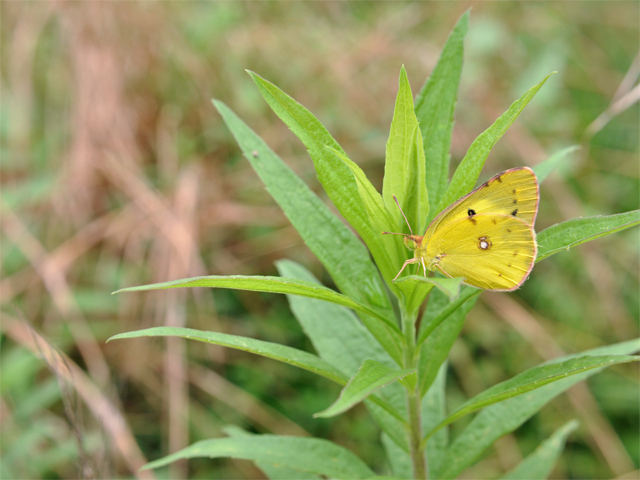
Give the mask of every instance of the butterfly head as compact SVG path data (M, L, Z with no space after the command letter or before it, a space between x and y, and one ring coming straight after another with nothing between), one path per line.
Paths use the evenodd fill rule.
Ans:
M422 242L423 237L422 236L414 235L405 235L403 238L404 243L407 248L414 251L418 248L419 248Z

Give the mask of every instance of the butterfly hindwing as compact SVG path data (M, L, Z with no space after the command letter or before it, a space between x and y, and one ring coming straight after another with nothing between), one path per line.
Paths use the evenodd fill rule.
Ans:
M533 266L537 252L534 229L524 221L510 215L488 213L464 217L442 225L434 231L426 247L425 257L429 260L433 259L434 266L444 274L450 277L464 277L466 284L479 288L497 291L508 291L517 289L527 278Z

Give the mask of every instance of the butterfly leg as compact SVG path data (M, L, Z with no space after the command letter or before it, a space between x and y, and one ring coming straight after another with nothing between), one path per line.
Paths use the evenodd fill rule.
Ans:
M427 272L426 274L427 268L425 262L424 257L421 257L421 263L423 267L424 272L424 276L427 277Z
M412 258L407 260L406 260L401 269L396 276L392 281L395 281L399 276L408 264L418 263L421 260L417 258Z

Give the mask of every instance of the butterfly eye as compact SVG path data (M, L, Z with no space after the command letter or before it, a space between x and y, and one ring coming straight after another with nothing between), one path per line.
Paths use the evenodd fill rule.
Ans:
M479 237L478 242L478 248L482 250L488 250L491 248L492 244L488 237L484 236L483 237Z

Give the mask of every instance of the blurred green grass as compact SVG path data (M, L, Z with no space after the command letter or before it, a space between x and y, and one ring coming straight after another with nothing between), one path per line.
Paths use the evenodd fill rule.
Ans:
M108 398L119 405L144 455L151 460L184 443L219 435L229 422L257 432L292 433L274 413L269 429L253 415L262 405L277 410L311 433L347 446L382 473L383 453L365 410L359 407L335 420L313 420L310 415L332 403L337 389L300 371L243 353L187 343L176 347L154 340L103 344L111 334L168 323L255 337L311 350L282 297L243 292L148 293L108 296L116 288L201 274L275 274L274 260L288 257L304 264L331 286L330 280L269 197L209 102L218 97L236 111L324 199L305 149L267 107L244 70L249 68L278 85L314 112L378 187L382 184L383 155L402 63L416 92L433 67L447 35L462 12L473 6L451 157L455 166L475 138L519 95L553 69L558 71L492 152L482 179L508 167L536 164L564 146L580 144L581 150L543 185L538 230L575 216L619 213L638 208L640 169L638 158L638 102L633 103L595 131L587 129L621 96L618 91L639 52L639 5L634 2L253 2L71 3L3 2L0 31L2 194L2 430L0 454L4 459L1 477L72 478L89 465L96 476L132 476L131 468L70 385L56 391L54 378L22 332L25 322L87 371ZM452 409L470 395L544 360L546 342L516 327L536 325L567 353L638 336L639 231L634 229L558 255L539 265L520 292L486 299L471 313L452 353L448 391ZM559 398L515 433L500 441L466 477L494 477L509 469L566 419L579 418L582 424L554 473L554 478L605 478L638 468L638 368L624 365L598 375L575 394L588 407L581 413L567 395ZM255 478L261 473L246 462L196 460L169 473L197 478ZM251 395L247 412L234 407L243 394L221 388L203 391L188 374L195 365L211 369ZM597 435L620 440L605 454L597 443ZM521 308L512 316L500 313L514 304ZM84 454L73 440L77 435L86 441ZM71 421L62 399L78 414Z

